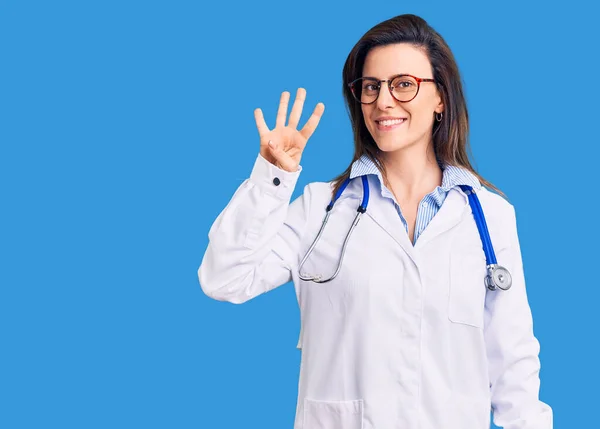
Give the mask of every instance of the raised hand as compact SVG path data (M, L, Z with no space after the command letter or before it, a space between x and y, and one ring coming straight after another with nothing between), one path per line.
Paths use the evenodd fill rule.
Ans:
M265 122L261 109L257 108L254 112L256 123L260 138L260 154L267 160L279 168L291 172L297 172L302 153L308 140L314 132L324 111L324 103L318 103L308 121L300 131L296 130L301 115L307 91L303 88L298 88L295 101L290 114L288 125L285 124L290 95L288 91L283 92L280 99L280 104L278 109L275 128L270 131Z

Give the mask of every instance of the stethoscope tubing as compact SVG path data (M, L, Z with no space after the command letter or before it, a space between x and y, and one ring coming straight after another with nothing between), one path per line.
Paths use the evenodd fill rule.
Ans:
M484 282L487 288L491 290L501 289L502 290L508 290L511 285L511 276L507 269L498 265L485 218L480 202L475 192L471 186L465 185L458 185L467 196L481 240L486 259L486 266L488 273ZM334 273L329 279L322 279L321 275L310 276L302 274L302 267L315 247L322 234L331 214L334 205L352 179L348 178L344 181L329 204L327 205L325 215L320 229L318 233L306 254L300 263L298 270L299 278L305 281L312 281L318 283L325 283L334 279L340 271L348 242L351 235L354 229L357 225L362 215L366 212L369 199L369 187L367 175L362 175L363 194L363 198L361 203L357 209L357 214L352 224L347 233L342 246L342 250ZM509 279L503 284L505 278Z
M487 225L480 202L472 188L467 185L459 185L463 191L467 194L472 211L475 218L477 227L480 235L482 238L482 243L486 257L486 264L488 265L497 264L495 253L491 241Z
M316 245L322 234L332 212L332 208L337 200L341 195L351 180L350 178L346 179L340 187L331 201L326 208L326 213L320 229L318 233L306 254L300 263L298 270L300 279L307 281L312 281L318 283L325 283L334 279L339 273L346 250L349 239L354 229L357 225L362 214L366 212L370 195L369 190L368 179L366 175L362 176L363 192L363 198L361 203L357 210L357 213L353 222L344 240L340 257L338 261L337 267L332 277L323 280L321 275L310 276L306 276L301 273L301 269L307 259Z

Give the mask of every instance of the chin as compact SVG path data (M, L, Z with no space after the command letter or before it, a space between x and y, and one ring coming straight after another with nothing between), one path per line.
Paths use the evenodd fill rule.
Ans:
M409 142L408 144L404 138L400 141L395 141L391 139L385 139L382 141L375 141L380 151L385 152L392 152L403 149L411 145Z

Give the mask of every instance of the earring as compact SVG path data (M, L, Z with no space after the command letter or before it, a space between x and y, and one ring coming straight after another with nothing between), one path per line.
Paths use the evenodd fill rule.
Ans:
M438 117L438 113L436 112L435 116L437 121L440 122L442 119L443 114L441 111L439 114L440 116Z

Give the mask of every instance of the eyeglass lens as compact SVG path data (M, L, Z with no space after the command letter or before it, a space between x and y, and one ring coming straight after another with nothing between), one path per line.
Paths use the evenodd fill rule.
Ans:
M369 78L361 78L355 82L353 93L355 98L362 103L371 103L377 99L380 89L380 85L377 80ZM409 101L414 97L418 89L418 84L416 80L409 76L399 76L391 82L393 96L399 101ZM387 82L382 85L387 87Z

